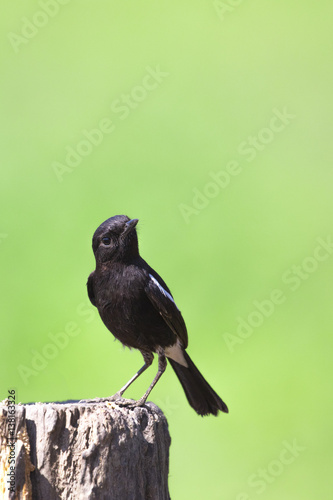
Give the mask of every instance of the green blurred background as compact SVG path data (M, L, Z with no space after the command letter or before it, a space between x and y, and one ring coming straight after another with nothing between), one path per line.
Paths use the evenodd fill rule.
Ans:
M138 227L141 254L167 281L186 320L190 336L189 351L197 365L230 408L230 414L200 419L190 407L173 372L169 368L150 397L167 415L172 438L170 488L172 499L297 499L330 498L331 492L329 465L332 461L332 295L333 291L332 216L332 1L198 1L138 2L44 0L6 3L1 10L1 208L0 243L1 271L1 398L13 387L20 402L74 399L112 395L142 364L141 354L123 349L104 326L86 297L86 278L95 267L90 238L99 224L110 216L123 213L141 220ZM127 393L131 397L140 397L155 374L156 362ZM55 339L61 337L66 345L57 348ZM218 174L220 186L211 177ZM91 132L101 126L104 132Z

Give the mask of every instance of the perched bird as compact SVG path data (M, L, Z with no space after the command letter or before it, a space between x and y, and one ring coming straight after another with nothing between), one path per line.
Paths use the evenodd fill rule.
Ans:
M94 232L92 246L96 261L96 270L90 274L87 284L89 298L92 304L97 307L101 318L105 325L123 345L140 350L144 359L144 366L111 398L119 400L120 404L138 406L144 405L151 391L165 370L168 359L184 390L189 403L199 415L217 415L219 410L227 413L229 409L204 378L194 364L186 351L188 339L185 323L169 289L161 277L140 257L136 229L138 219L131 219L124 215L117 215L104 221ZM152 364L154 352L158 354L158 371L148 390L138 401L124 400L120 401L124 392L137 377Z

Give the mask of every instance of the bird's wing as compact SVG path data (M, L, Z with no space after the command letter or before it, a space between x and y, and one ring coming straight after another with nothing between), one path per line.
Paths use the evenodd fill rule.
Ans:
M183 347L186 348L188 344L188 339L186 326L180 311L176 305L172 296L158 281L152 274L149 274L149 279L145 289L145 291L149 299L167 324L179 339Z
M93 286L93 278L94 272L93 272L89 275L87 283L87 290L89 298L92 304L96 307L96 303L94 291Z

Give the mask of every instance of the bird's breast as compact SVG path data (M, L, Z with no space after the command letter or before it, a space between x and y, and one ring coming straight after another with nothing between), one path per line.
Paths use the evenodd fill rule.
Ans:
M137 348L150 347L153 352L157 346L170 345L175 342L175 336L164 321L159 313L152 304L147 295L145 289L147 278L143 273L139 273L129 267L127 267L116 272L110 272L106 275L105 273L99 280L98 292L96 294L96 302L101 318L106 326L118 340L127 346Z

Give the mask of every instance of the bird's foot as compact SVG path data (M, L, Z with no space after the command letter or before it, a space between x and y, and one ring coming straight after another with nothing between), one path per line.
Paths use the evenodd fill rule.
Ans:
M123 398L120 392L118 392L108 398L108 400L114 402L119 400L123 400L124 399L125 401L125 398Z
M100 403L107 402L111 399L109 398L95 398L93 399L83 399L79 401L79 403L88 404Z
M118 392L112 396L103 398L98 398L81 400L78 402L83 403L111 403L116 402L117 404L123 401L134 401L132 400L128 400L122 397L120 393Z
M112 397L108 399L117 405L123 407L133 408L137 407L144 406L145 402L143 399L137 401L132 399L128 399L124 398L117 393L116 394L112 396Z

